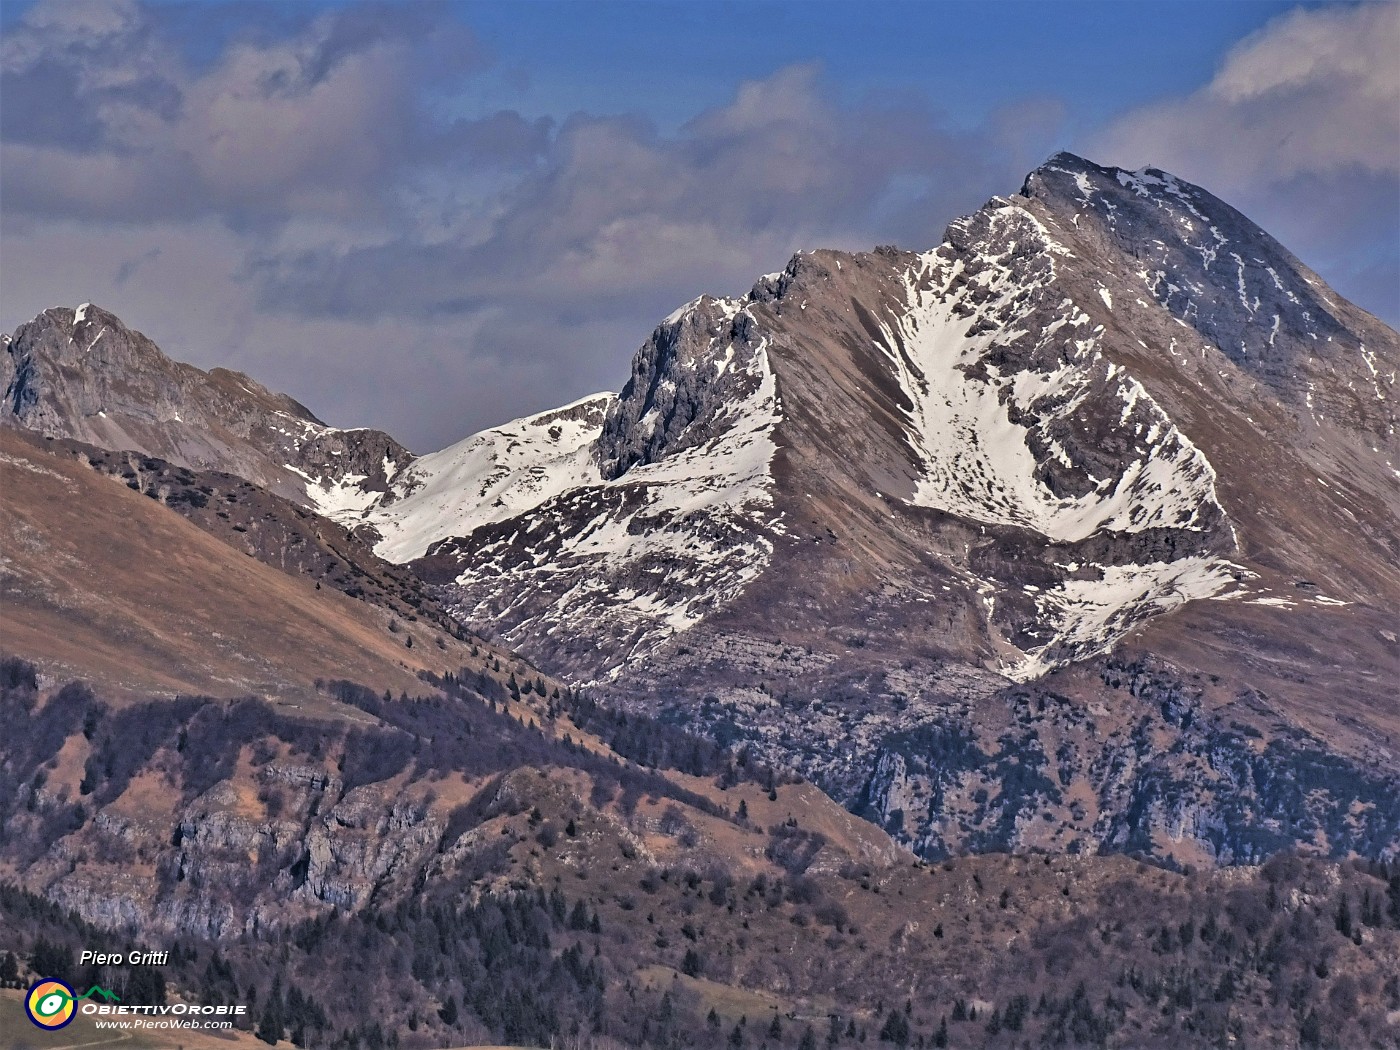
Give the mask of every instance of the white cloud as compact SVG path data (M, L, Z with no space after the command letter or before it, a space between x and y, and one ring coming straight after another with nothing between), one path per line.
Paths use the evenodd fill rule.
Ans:
M1332 175L1354 171L1390 175L1400 174L1400 17L1400 3L1295 10L1275 20L1231 49L1214 78L1195 94L1129 112L1093 141L1093 151L1101 161L1135 167L1150 163L1200 181L1221 195L1235 187L1277 182L1303 175Z

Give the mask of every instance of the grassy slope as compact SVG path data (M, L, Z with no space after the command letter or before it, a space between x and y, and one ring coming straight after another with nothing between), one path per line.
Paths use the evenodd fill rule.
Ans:
M6 555L0 570L0 631L6 650L33 660L58 677L90 676L130 690L203 693L222 696L303 688L317 677L353 679L378 688L414 688L419 669L443 671L471 663L461 643L420 629L413 649L404 644L412 631L388 632L388 613L272 569L216 540L163 506L69 460L43 455L8 430L0 430L0 544Z

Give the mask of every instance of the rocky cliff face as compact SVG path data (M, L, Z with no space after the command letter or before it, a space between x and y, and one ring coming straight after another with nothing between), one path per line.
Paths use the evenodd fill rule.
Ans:
M1173 866L1256 863L1279 851L1298 848L1331 856L1400 857L1400 775L1393 750L1373 745L1365 754L1339 753L1336 741L1302 728L1288 702L1219 677L1192 672L1143 653L1092 659L1028 685L1008 685L998 676L957 665L908 658L895 665L872 662L857 642L852 652L835 659L798 647L728 640L695 647L613 693L616 703L656 712L688 729L746 747L763 761L795 768L844 805L883 827L896 841L929 860L985 852L1136 853Z
M145 453L188 468L217 470L237 475L305 505L370 500L412 456L389 436L373 430L342 431L327 426L293 398L266 390L245 375L219 368L208 372L171 360L147 337L126 327L116 316L89 303L74 309L59 307L44 311L9 337L0 359L1 425L16 426L49 436L70 438L113 450Z
M396 714L397 729L372 717L379 701L361 687L339 687L349 722L324 709L312 715L251 700L226 703L191 697L114 709L80 684L52 690L39 713L35 678L26 666L7 660L0 701L12 730L4 779L7 794L0 811L5 860L50 899L103 927L224 940L288 925L333 909L360 910L377 897L399 897L409 891L430 862L451 868L439 855L455 807L476 793L427 775L435 760L484 778L518 764L531 747L542 754L549 745L524 742L524 728L474 702L469 706L442 700L456 713L436 716L432 735L476 739L415 767L411 743L418 735ZM494 696L506 690L484 677L480 682ZM63 722L47 727L38 724L48 715ZM483 810L496 799L492 790L481 800Z
M631 379L610 406L593 450L604 478L617 479L630 469L706 445L739 423L740 409L758 394L768 368L760 359L762 338L754 339L747 314L740 317L740 302L703 296L667 317L633 360Z

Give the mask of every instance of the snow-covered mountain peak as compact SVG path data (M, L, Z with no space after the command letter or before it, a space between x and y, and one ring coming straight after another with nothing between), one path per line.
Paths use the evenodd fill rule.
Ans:
M739 300L699 297L664 318L636 354L621 394L588 401L567 427L540 415L490 431L416 464L362 517L382 533L381 552L453 582L466 613L527 652L581 678L615 675L679 632L716 619L761 631L772 609L783 608L792 631L929 609L948 628L918 643L1023 680L1113 646L1146 619L1195 599L1245 595L1253 571L1215 460L1236 446L1216 425L1258 425L1270 395L1258 392L1334 312L1358 345L1358 311L1321 289L1293 257L1226 204L1163 171L1110 169L1061 153L1028 177L1024 188L952 223L934 251L802 252ZM1330 413L1353 381L1314 369L1306 378ZM1254 314L1278 300L1293 310L1261 335ZM1253 490L1237 483L1232 490L1247 508ZM1250 292L1261 278L1275 298ZM1250 350L1261 339L1273 357Z
M1137 287L1220 350L1232 362L1287 394L1297 391L1291 380L1302 359L1356 355L1359 343L1350 328L1354 307L1327 291L1321 280L1267 233L1234 208L1199 187L1153 167L1134 171L1098 165L1062 152L1028 176L1020 195L1041 205L1049 220L1068 228L1076 236L1132 259Z
M1170 285L1188 280L1181 269L1215 262L1184 246L1194 232L1224 229L1228 208L1198 189L1152 169L1128 173L1060 154L1028 178L1022 195L992 198L980 211L950 224L944 243L928 252L800 253L738 301L701 296L668 316L639 350L622 393L589 401L568 427L536 416L489 431L413 465L359 518L380 530L380 552L399 561L425 557L436 577L453 581L468 614L495 620L505 640L587 677L614 672L670 635L737 608L767 608L801 579L801 619L852 616L867 602L928 602L963 633L929 640L932 647L1024 679L1113 645L1144 619L1188 601L1232 592L1249 573L1236 564L1242 543L1219 490L1218 466L1177 414L1186 402L1138 363L1191 362L1175 342L1223 356L1204 335L1161 337L1191 327L1131 264L1136 237L1164 245ZM565 621L589 640L580 652L576 636L561 655L557 626ZM1188 387L1199 395L1202 366L1190 365Z

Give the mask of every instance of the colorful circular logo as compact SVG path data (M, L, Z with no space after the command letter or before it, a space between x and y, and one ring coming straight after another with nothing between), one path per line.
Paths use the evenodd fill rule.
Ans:
M45 978L32 985L25 1000L25 1009L29 1018L35 1025L47 1030L61 1029L72 1021L76 1013L75 994L67 984L56 979Z

